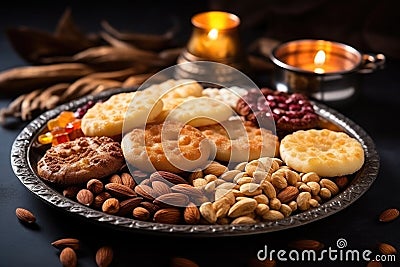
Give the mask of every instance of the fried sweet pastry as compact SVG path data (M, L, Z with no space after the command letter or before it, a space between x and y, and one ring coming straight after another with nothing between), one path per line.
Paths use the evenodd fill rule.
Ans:
M230 121L225 121L219 124L201 127L198 128L206 137L213 141L216 147L216 159L221 161L230 162L228 161L237 162L249 161L263 157L275 157L279 152L279 142L277 136L270 131L263 128L259 128L240 120L232 120Z
M125 162L120 144L107 137L80 137L80 138L53 146L47 150L45 154L39 161L37 167L38 175L43 179L50 182L61 185L69 185L85 183L93 178L99 179L112 174L119 170Z
M313 129L309 130L300 130L286 136L281 140L280 153L282 160L290 167L297 171L305 173L310 172L315 172L319 175L325 177L332 177L352 174L359 170L364 163L364 151L360 143L355 139L343 132L337 132L326 129L318 130Z
M213 150L212 144L206 138L199 130L189 125L184 125L180 123L170 121L162 124L147 125L145 129L134 129L123 137L122 142L122 147L123 153L128 163L140 170L147 172L153 172L156 170L160 170L178 173L195 169L206 165Z

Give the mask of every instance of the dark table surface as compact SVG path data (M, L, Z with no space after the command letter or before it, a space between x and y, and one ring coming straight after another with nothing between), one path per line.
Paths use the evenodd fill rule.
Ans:
M400 145L400 126L398 120L400 101L400 61L388 57L385 69L363 76L362 91L358 100L351 105L337 109L364 129L373 139L380 157L380 169L377 179L369 190L357 201L345 209L331 216L303 226L273 233L236 237L200 238L183 238L170 235L159 236L146 233L130 233L101 226L71 216L45 203L29 192L13 173L10 162L10 150L13 142L26 123L14 124L8 127L0 127L0 212L0 266L60 266L57 250L49 244L58 238L73 237L81 239L81 248L78 254L78 266L96 266L94 259L95 251L102 245L111 245L116 253L112 266L168 266L170 259L176 256L192 259L201 266L247 266L248 259L256 257L258 251L267 245L269 249L278 249L285 248L288 242L298 239L313 239L321 241L327 247L336 248L336 241L340 238L346 239L349 248L362 251L367 249L377 253L377 243L386 242L400 249L400 219L389 223L378 222L379 213L388 208L400 208L400 169L399 165ZM122 6L118 11L110 12L106 6L99 6L93 13L87 8L75 8L78 21L86 26L88 30L95 30L100 19L108 18L119 25L136 25L138 30L145 30L156 24L154 20L162 18L161 14L167 14L156 8L150 17L149 9L142 12L131 12ZM0 20L1 29L13 25L31 25L52 30L64 7L60 5L49 12L42 8L2 10ZM9 45L4 34L0 34L0 71L25 64ZM16 207L23 207L33 211L37 218L36 227L28 227L20 223L15 216ZM201 3L178 13L172 8L166 8L165 12L178 15L181 20L188 24L190 16L206 8ZM366 266L366 262L345 262L324 260L323 264L329 266ZM278 262L278 266L320 266L322 263L294 262ZM13 98L0 96L0 108L11 102ZM399 258L396 263L385 262L382 266L399 266ZM84 16L90 12L92 17Z

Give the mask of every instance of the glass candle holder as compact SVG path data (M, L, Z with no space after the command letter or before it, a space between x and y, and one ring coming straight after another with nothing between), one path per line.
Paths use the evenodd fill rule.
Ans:
M197 14L192 17L191 21L193 28L192 33L184 50L178 59L178 63L183 63L201 61L210 61L225 64L239 70L245 70L247 65L246 57L240 41L238 28L240 24L240 19L235 15L230 13L219 11L210 11Z

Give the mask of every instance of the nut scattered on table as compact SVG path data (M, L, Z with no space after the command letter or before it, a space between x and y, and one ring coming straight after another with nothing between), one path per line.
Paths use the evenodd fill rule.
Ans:
M384 222L390 222L398 218L400 213L398 209L394 208L390 208L385 210L380 214L379 219L379 221Z
M16 211L16 215L19 220L24 223L31 224L36 222L36 218L34 214L30 211L24 208L17 208Z
M112 247L110 246L101 246L97 251L95 256L95 260L98 267L106 267L110 265L112 261L114 256L114 252Z
M61 252L59 258L60 261L64 267L73 267L77 266L77 256L75 252L72 248L68 247L65 247Z
M52 242L51 245L56 248L61 250L67 247L68 247L76 251L77 250L80 248L80 242L78 239L74 238L61 238L63 239L59 239Z

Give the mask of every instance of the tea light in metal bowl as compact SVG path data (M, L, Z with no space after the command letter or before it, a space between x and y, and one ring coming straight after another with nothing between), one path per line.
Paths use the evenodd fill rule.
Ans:
M383 54L363 54L351 46L341 43L331 41L321 40L303 39L280 44L271 51L271 59L274 64L274 69L273 82L277 90L289 92L298 92L303 93L315 99L339 105L347 102L351 102L358 94L360 90L361 73L369 73L384 66L385 58Z

